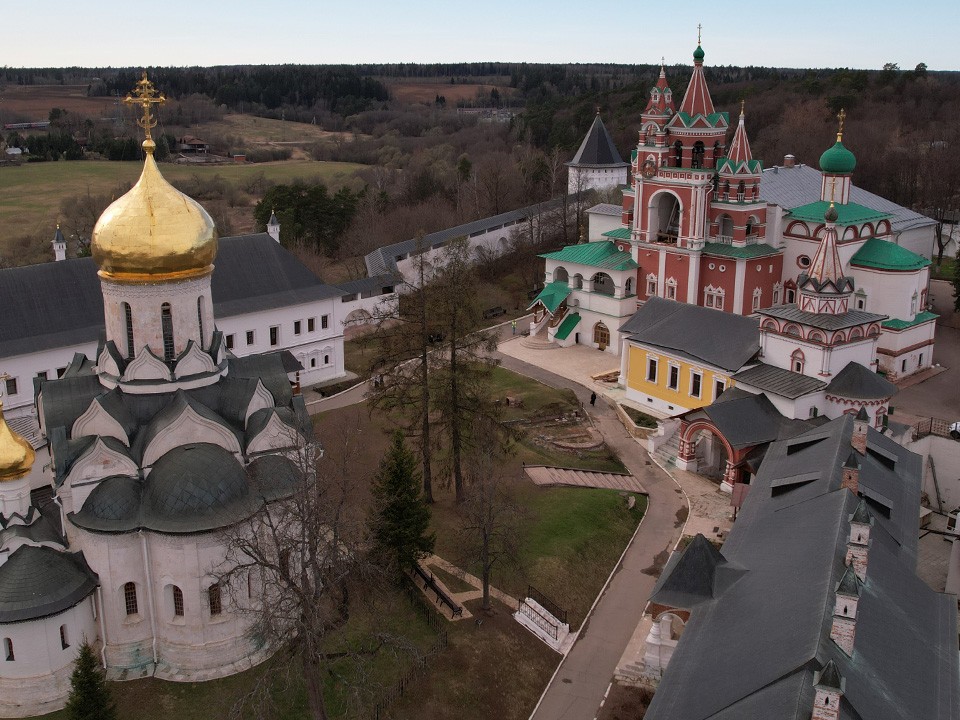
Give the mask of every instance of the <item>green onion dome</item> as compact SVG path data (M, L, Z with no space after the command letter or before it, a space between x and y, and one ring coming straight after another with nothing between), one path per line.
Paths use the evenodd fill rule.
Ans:
M821 171L829 173L846 174L852 173L856 165L856 159L853 153L844 146L839 139L833 146L825 151L821 156L819 162Z

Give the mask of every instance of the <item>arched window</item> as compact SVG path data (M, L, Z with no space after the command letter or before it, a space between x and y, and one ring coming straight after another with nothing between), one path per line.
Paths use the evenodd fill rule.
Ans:
M572 287L576 289L583 289L583 279L582 275L578 273L578 274L574 275L573 278Z
M791 369L795 372L802 373L805 365L805 357L802 351L798 349L793 352L791 356Z
M15 661L15 656L13 644L11 638L4 638L3 644L4 654L6 661L11 662Z
M176 617L184 617L184 603L182 590L177 586L172 586L172 595L174 615Z
M172 311L169 303L163 303L161 307L161 322L164 356L165 361L172 361L175 356L175 350L173 332Z
M627 278L625 282L624 288L625 296L629 296L633 294L633 278Z
M785 333L790 336L797 337L802 337L802 333L799 326L791 323L787 325L785 329Z
M569 279L568 273L566 269L562 267L556 267L553 273L553 282L562 282L567 283Z
M61 643L61 648L66 649L70 647L70 644L68 640L67 628L66 625L61 625L59 628L60 639Z
M323 363L325 366L330 364L330 362L329 355L324 355Z
M756 312L760 307L762 294L762 290L760 288L756 288L753 292L752 301L752 311Z
M202 348L204 341L203 310L203 296L198 297L197 304L197 309L198 323L200 342Z
M749 238L755 231L758 223L758 219L752 215L748 217L746 225L746 234Z
M672 300L676 300L677 290L677 284L675 279L671 277L667 279L665 286L666 286L666 298Z
M863 333L861 329L857 327L850 330L849 339L852 341L863 337Z
M208 588L208 597L210 616L216 616L222 614L222 600L221 589L219 583L215 583Z
M703 168L704 164L705 147L703 141L698 141L693 145L691 167L694 168Z
M681 167L682 165L683 146L681 141L677 140L674 145L674 155L675 167Z
M745 183L741 180L738 185L737 190L737 202L743 202L745 198Z
M779 305L780 303L781 293L782 287L780 283L776 283L773 288L772 297L772 305Z
M601 349L605 349L609 345L610 339L609 330L602 322L598 322L594 327L594 341Z
M712 167L716 167L718 158L721 158L723 153L722 146L719 141L715 141L713 148Z
M592 279L592 291L601 294L613 296L615 292L615 286L611 277L607 274L601 272L594 275Z
M126 615L134 615L138 613L138 601L136 585L134 582L127 582L123 587Z
M809 339L814 342L825 343L825 337L820 331L814 331L809 334Z
M133 324L131 307L127 302L122 303L124 315L127 350L127 359L133 359L135 352L135 346Z
M723 186L722 200L727 200L729 195L730 187L729 180L725 180Z

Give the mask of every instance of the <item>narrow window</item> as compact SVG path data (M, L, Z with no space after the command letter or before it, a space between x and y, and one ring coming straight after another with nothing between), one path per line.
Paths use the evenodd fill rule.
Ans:
M43 380L44 380L48 379L48 372L46 371L40 371L37 373L37 377Z
M676 284L668 282L667 287L666 295L667 299L676 300Z
M715 399L723 393L725 389L725 382L721 380L715 380L715 386L714 397Z
M174 617L184 617L184 604L182 590L178 587L173 585L172 590L174 613Z
M670 368L669 379L669 383L668 387L673 390L677 390L679 385L679 367L671 365Z
M315 357L311 357L310 362L310 366L311 368L315 368L316 366L316 359Z
M8 638L4 638L4 652L6 661L11 662L15 661L15 657L12 639Z
M125 325L127 349L127 358L132 359L135 354L135 345L133 325L132 312L130 305L124 301L123 306Z
M315 318L308 318L307 323L307 331L310 332L314 332L315 330Z
M657 360L652 358L648 360L647 381L651 382L656 383L657 379L657 370L658 364Z
M235 338L234 334L228 334L226 337L226 347L229 351L234 349Z
M173 327L171 307L169 303L164 303L161 307L161 321L163 342L164 358L167 361L173 361L175 354L175 350L173 332Z
M138 601L136 585L134 582L127 582L124 586L124 596L126 615L134 615L138 613Z
M249 346L253 345L255 340L255 336L254 331L246 331L246 345Z
M56 369L57 378L61 378L63 377L65 373L67 368L64 366L65 367L57 368L57 371Z
M674 146L674 159L675 163L674 167L682 167L682 162L683 146L681 141L677 140Z
M222 604L221 589L219 584L215 583L208 588L208 596L210 615L215 616L220 615L222 611Z
M691 372L691 396L699 398L701 395L702 375L699 373Z
M299 321L299 320L294 322L294 334L296 335L301 335L301 331L302 321Z
M203 311L203 296L199 297L198 296L197 305L198 327L201 346L202 347L204 340Z
M18 387L17 378L7 378L5 382L5 392L8 397L18 394Z
M66 625L61 625L59 629L60 638L61 644L61 649L66 649L70 647L69 641L68 640L67 629Z
M279 343L279 326L271 326L269 329L269 343L271 347L277 346Z
M324 355L324 361L323 363L325 366L330 364L329 357L329 355Z
M328 324L329 316L324 314L321 318L321 329L328 329L328 328L329 322Z

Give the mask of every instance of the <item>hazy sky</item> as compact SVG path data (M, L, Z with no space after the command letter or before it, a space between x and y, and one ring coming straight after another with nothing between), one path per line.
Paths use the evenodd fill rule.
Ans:
M702 23L707 65L880 68L885 62L897 62L904 70L925 62L931 70L960 70L956 41L960 4L954 0L924 0L907 4L890 0L850 0L743 3L741 13L730 11L731 3L710 5L688 2L585 2L529 0L492 0L465 2L381 1L274 0L268 3L170 0L163 3L47 0L15 21L9 10L0 48L0 63L9 66L169 66L234 64L500 61L653 63L664 56L668 64L687 63L696 44L697 24Z

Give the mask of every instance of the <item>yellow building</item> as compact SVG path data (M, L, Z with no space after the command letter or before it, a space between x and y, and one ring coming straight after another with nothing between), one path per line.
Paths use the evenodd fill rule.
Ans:
M730 378L759 352L759 328L755 319L689 304L653 297L646 302L620 329L622 339L620 384L625 388L626 398L659 414L672 416L713 403L723 391L735 384Z

